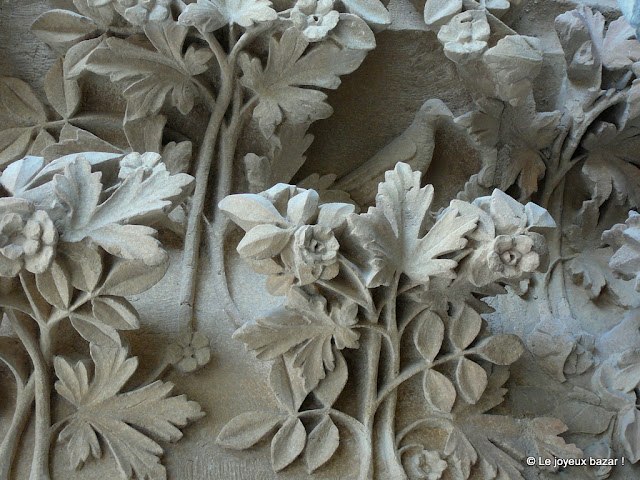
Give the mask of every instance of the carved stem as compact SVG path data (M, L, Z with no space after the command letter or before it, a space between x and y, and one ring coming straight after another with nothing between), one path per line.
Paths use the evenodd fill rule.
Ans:
M218 42L212 34L203 34L219 63L221 71L221 90L211 116L199 151L195 175L196 184L188 220L185 240L182 281L180 295L180 323L193 326L193 320L192 316L195 293L195 282L197 274L197 264L201 237L202 217L210 172L219 131L221 127L222 121L231 101L233 90L233 75L234 67L226 60Z
M395 417L397 402L397 388L392 390L382 402L376 402L379 408L377 425L376 446L376 456L382 460L386 469L385 478L400 480L407 478L396 448L395 437ZM385 310L385 326L390 340L389 357L386 368L385 382L391 382L397 378L400 372L400 337L397 324L397 296L400 274L396 274L389 293L389 301Z
M17 449L18 444L27 421L30 415L34 397L35 386L34 375L32 375L24 388L19 386L15 408L11 423L0 446L0 480L9 480L9 476L11 472L13 460Z
M49 431L51 423L50 418L50 385L51 381L49 368L39 348L38 343L21 320L17 318L16 313L12 310L7 310L7 316L13 329L25 348L34 366L35 384L35 410L36 414L35 427L35 436L31 470L29 480L49 480L49 460L50 438Z
M228 128L223 128L221 138L218 180L217 183L213 217L213 222L210 227L209 237L211 246L210 251L212 266L214 270L214 286L220 306L238 328L244 324L243 319L229 292L224 259L224 239L229 223L229 219L220 213L217 207L218 203L231 193L233 166L236 148L240 133L244 124L257 102L257 97L254 97L240 109L242 101L242 94L235 95L232 115Z

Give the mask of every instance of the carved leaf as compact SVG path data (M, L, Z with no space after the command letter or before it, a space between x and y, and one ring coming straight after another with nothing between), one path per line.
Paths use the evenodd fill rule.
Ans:
M636 33L634 29L623 16L622 16L610 23L601 46L603 63L606 68L613 70L625 68L631 66L631 64L640 60L640 43L636 38Z
M71 282L71 278L69 273L65 267L58 261L54 260L49 269L42 273L35 276L37 288L45 300L50 304L59 309L64 310L69 307L71 301L73 288Z
M140 432L141 430L162 441L175 441L182 437L182 432L176 427L183 427L189 422L202 417L203 413L197 403L188 401L184 396L168 397L174 385L158 381L127 393L118 393L133 374L137 366L136 358L127 358L127 351L123 348L111 348L91 345L91 356L95 364L95 375L89 383L87 369L82 361L72 365L62 357L55 357L54 366L59 380L54 384L59 394L76 407L76 411L58 437L59 441L67 442L72 467L77 468L92 454L96 459L101 455L96 436L100 435L116 460L120 472L128 478L135 474L138 478L161 479L166 478L165 468L158 462L163 450L155 441Z
M156 265L163 262L166 254L162 250L158 241L153 237L155 230L149 227L138 225L123 225L123 223L143 221L161 213L173 205L173 201L185 196L185 190L192 182L192 177L184 174L170 176L164 167L154 170L148 178L143 178L144 173L141 169L126 178L118 188L103 202L99 205L102 189L99 173L91 173L91 166L84 157L78 157L75 162L66 166L63 174L55 176L53 182L57 199L66 209L68 213L59 226L62 240L76 242L89 237L111 254L127 259L140 259L149 265Z
M47 121L46 113L43 106L33 92L30 86L21 80L13 77L0 77L0 99L8 111L19 118L30 121L33 125Z
M348 380L348 368L343 355L340 351L335 351L336 362L336 366L334 370L327 373L325 378L319 382L318 386L313 391L317 399L326 407L332 406L342 392Z
M59 9L54 9L46 12L39 16L31 26L31 30L39 39L48 44L54 46L67 46L92 36L98 32L97 26L90 18L71 11Z
M309 297L297 288L292 288L289 292L284 308L278 308L266 315L244 325L234 333L233 338L242 341L248 348L257 352L257 357L264 360L272 360L286 353L291 358L294 367L301 369L307 391L313 390L325 376L327 371L333 371L335 367L334 345L337 349L358 347L359 334L350 328L356 321L355 312L333 309L330 315L327 311L325 298L316 295Z
M517 335L507 334L502 335L496 335L484 340L477 345L475 349L480 357L493 363L499 365L510 365L519 359L525 353L525 347L520 339Z
M305 453L305 458L307 466L307 470L310 474L330 460L339 446L339 430L328 415L323 417L319 424L313 429L309 435Z
M72 287L85 292L93 292L102 274L103 268L101 255L97 250L90 247L85 242L68 243L70 242L62 242L58 247L58 253L62 254L66 260L66 264L70 271ZM122 293L122 296L134 294L127 291Z
M450 320L449 325L449 337L454 347L460 350L466 349L473 341L477 336L480 331L482 324L482 320L480 316L474 309L464 303L462 306L458 306Z
M271 460L273 469L277 472L283 469L293 462L302 452L305 446L306 440L306 431L301 421L296 417L289 417L280 429L274 436L271 443Z
M192 45L182 55L182 47L188 28L170 22L163 27L149 25L146 31L157 51L114 37L109 38L98 48L92 52L86 62L88 70L100 75L108 76L112 82L123 81L125 86L123 93L128 102L127 114L129 119L135 119L157 114L163 106L167 98L184 115L188 114L193 107L196 95L198 91L191 77L207 70L206 64L213 54L207 49L197 49Z
M246 28L256 23L269 21L277 19L277 13L271 6L271 2L267 0L198 0L197 3L190 3L178 19L181 25L197 27L200 31L213 32L228 24L230 25L237 24Z
M454 16L462 11L462 0L427 0L424 9L424 18L425 22L430 29L436 31L442 26L448 23Z
M138 314L134 307L125 299L120 297L106 296L100 296L92 299L92 312L95 318L100 322L112 327L117 330L130 330L139 328Z
M452 382L444 374L432 369L425 371L423 382L423 389L425 397L430 406L439 411L446 413L451 412L456 398L456 391Z
M282 407L291 414L295 414L299 409L307 395L308 391L304 388L303 381L300 375L296 375L296 371L288 367L286 362L280 357L273 362L269 377L270 385L278 403Z
M420 189L421 172L413 172L408 164L398 163L394 170L385 173L385 181L379 185L376 200L376 206L369 209L368 213L348 217L351 228L350 234L371 254L370 270L367 275L367 286L371 288L389 283L395 272L403 272L416 281L427 283L432 275L452 279L456 277L453 270L457 265L456 260L439 258L443 255L462 249L467 243L465 235L476 228L477 216L459 216L457 209L450 209L442 215L428 233L424 235L427 213L433 198L433 187L429 185Z
M285 417L270 412L256 411L244 413L234 418L226 424L220 432L216 440L216 443L226 448L241 450L252 447L283 421Z
M364 58L365 53L355 50L343 50L331 43L321 43L302 56L310 43L293 27L286 30L279 41L272 38L270 42L267 64L264 70L259 59L244 54L238 59L243 72L242 84L256 93L260 100L253 113L264 136L270 138L279 124L286 118L293 124L300 124L326 118L332 113L332 108L324 102L327 96L320 91L302 87L317 87L335 89L340 85L339 76L350 73L360 65Z
M152 267L141 261L117 260L113 265L107 274L105 279L99 289L99 293L103 295L126 296L139 294L144 292L160 281L164 276L168 268L168 264L164 263Z
M64 74L64 59L58 59L54 64L45 77L45 82L44 86L47 97L52 107L65 119L71 117L79 109L81 98L81 90L76 80L66 80Z
M637 161L636 154L638 146L638 139L639 127L635 125L629 125L623 131L618 132L613 124L601 122L596 125L593 132L586 135L583 141L583 145L588 151L588 157L582 168L583 173L589 182L589 187L592 193L592 197L602 204L615 193L614 200L619 204L627 203L634 208L640 206L640 170L636 167Z
M4 167L15 160L22 157L28 151L33 135L34 129L31 127L20 127L18 128L12 128L0 131L0 168Z
M456 381L460 393L464 400L471 404L475 404L480 399L488 384L488 380L486 372L480 365L463 357L458 363L455 374Z
M391 24L391 16L383 4L383 3L378 0L343 0L343 3L349 12L358 16L365 20L368 24L376 26L385 26Z
M440 350L444 337L444 325L440 317L434 312L427 310L419 314L418 323L414 337L414 342L419 353L428 361L432 362Z

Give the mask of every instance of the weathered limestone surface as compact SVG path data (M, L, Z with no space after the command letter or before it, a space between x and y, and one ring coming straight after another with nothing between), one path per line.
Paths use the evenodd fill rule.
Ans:
M195 0L5 0L0 11L0 480L132 478L205 480L252 479L636 479L640 473L640 309L640 160L639 5L636 1L472 0Z

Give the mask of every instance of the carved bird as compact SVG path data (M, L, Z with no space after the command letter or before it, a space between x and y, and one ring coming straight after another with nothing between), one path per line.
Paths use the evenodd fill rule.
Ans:
M387 170L393 169L398 162L408 163L414 171L419 170L424 174L430 166L435 145L435 131L443 121L453 121L453 115L446 105L439 99L430 99L425 102L417 113L412 123L403 133L388 144L361 166L340 179L334 184L334 188L348 192L357 203L363 207L373 204L379 183L384 181L384 175Z

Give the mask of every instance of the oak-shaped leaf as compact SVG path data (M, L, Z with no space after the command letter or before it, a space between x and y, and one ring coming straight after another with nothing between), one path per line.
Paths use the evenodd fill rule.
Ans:
M166 479L166 471L159 461L164 449L152 439L175 442L183 436L179 428L202 417L203 413L197 403L189 401L183 395L169 397L174 384L158 381L126 393L119 393L136 370L138 363L136 358L127 358L128 352L123 348L113 348L91 345L90 350L96 373L90 381L86 365L82 361L72 364L60 356L55 358L54 365L58 380L55 385L56 391L76 408L57 440L67 442L71 467L78 468L91 456L99 459L102 453L98 435L102 438L115 459L119 470L127 479L135 475L141 479Z
M199 0L195 3L190 3L179 16L178 21L181 25L197 27L202 32L213 32L227 25L236 24L245 28L250 27L255 23L271 21L277 19L277 14L269 0Z
M140 224L166 212L186 195L193 180L189 175L183 174L170 176L164 167L155 170L145 179L142 169L137 170L125 179L122 183L107 199L100 203L103 192L100 172L91 173L91 164L80 155L74 162L66 166L63 174L54 175L53 184L57 200L67 212L58 225L61 237L64 241L75 242L89 238L113 255L130 260L137 259L144 261L148 265L157 265L165 260L166 256L159 243L154 237L156 231L152 228Z
M291 27L285 31L279 41L272 37L269 46L269 55L264 69L260 60L243 53L238 59L243 72L241 84L257 93L259 102L253 112L254 117L258 122L261 131L266 138L272 137L277 126L281 124L285 118L292 124L302 124L326 118L333 112L332 108L324 101L328 96L324 93L307 87L335 89L341 84L339 76L353 72L362 62L366 53L358 50L341 49L333 43L324 42L316 46L304 55L309 43L295 28Z
M277 472L283 469L292 463L303 451L306 443L306 431L300 419L292 416L287 419L279 430L274 436L271 443L271 461L273 469Z
M339 432L329 415L325 415L314 429L309 433L305 454L305 459L307 466L307 470L310 474L330 460L339 446Z
M425 235L425 231L429 220L428 211L433 199L433 186L420 187L421 171L414 172L408 164L399 162L394 169L386 172L384 182L379 184L375 207L370 207L367 213L348 217L349 235L366 250L370 258L367 275L367 286L371 288L389 284L395 273L404 273L417 282L428 283L430 277L435 276L450 279L455 278L456 260L438 257L463 249L468 242L464 236L476 228L478 216L460 216L455 208L450 208L440 217Z
M357 305L353 303L334 307L328 312L326 299L318 295L309 296L297 287L292 287L289 292L284 307L278 308L255 320L244 325L234 333L233 338L242 341L248 349L256 351L258 359L273 360L283 354L292 361L294 367L300 369L307 391L313 390L326 375L326 371L333 371L336 365L334 349L358 348L359 333L350 328L357 322Z
M218 435L216 443L226 448L241 450L249 448L256 444L278 425L282 423L286 418L284 415L261 411L252 411L241 414L235 417L225 425Z
M208 49L197 48L191 44L183 55L182 48L188 28L172 22L161 25L147 25L145 32L154 45L146 47L134 42L113 37L108 39L92 52L86 61L86 68L93 73L109 77L112 82L122 81L125 87L123 93L128 102L127 116L130 120L158 114L167 99L184 115L188 114L193 107L198 91L192 77L206 71L208 62L212 54Z

